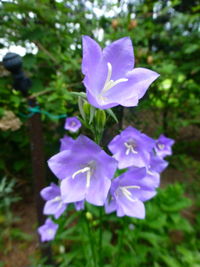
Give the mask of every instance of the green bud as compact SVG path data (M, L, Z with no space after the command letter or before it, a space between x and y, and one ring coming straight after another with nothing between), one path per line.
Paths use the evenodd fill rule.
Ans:
M104 127L106 122L106 114L104 110L97 109L99 110L96 111L95 118L95 122L97 129L101 130L105 128Z
M92 220L93 219L93 215L89 212L85 212L87 213L85 215L88 220Z
M88 102L84 101L83 108L83 110L87 119L88 118L90 117L90 104Z

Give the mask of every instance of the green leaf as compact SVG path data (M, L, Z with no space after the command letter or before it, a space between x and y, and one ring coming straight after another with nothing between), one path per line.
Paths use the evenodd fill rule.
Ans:
M112 110L111 109L107 109L106 112L114 119L117 124L118 122L118 120L116 116Z

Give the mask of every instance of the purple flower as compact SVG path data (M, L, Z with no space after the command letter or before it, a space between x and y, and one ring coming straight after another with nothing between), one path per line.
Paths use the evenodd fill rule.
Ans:
M159 186L160 184L160 173L168 166L168 162L160 158L153 153L151 153L151 155L148 167L146 169L147 173L145 178L144 179L146 185L151 187L154 186L155 188ZM130 168L131 170L134 168Z
M135 106L138 104L138 100L143 97L150 84L159 76L156 72L143 68L134 68L134 57L131 39L127 37L122 38L112 43L102 50L96 42L88 36L83 36L83 51L82 72L85 76L84 81L83 82L86 88L88 101L94 106L98 108L105 109L120 105L129 107L130 106Z
M84 209L84 201L77 201L79 202L75 202L74 204L76 211L79 211Z
M77 132L81 126L81 122L79 121L77 117L70 117L66 119L64 128L67 130L71 131L72 132Z
M41 241L43 242L53 240L57 231L58 227L58 225L53 222L50 218L47 218L44 225L40 226L38 229L38 233L39 233L41 237Z
M160 135L160 136L157 140L156 142L155 149L157 155L162 158L168 155L172 155L172 150L171 148L175 141L172 139L168 138L163 135Z
M105 153L101 148L101 147L85 136L80 135L74 142L70 150L65 150L57 154L51 158L48 162L50 168L55 175L60 179L62 179L61 184L61 194L64 202L67 203L76 202L80 201L85 200L92 204L97 205L104 205L111 184L111 180L114 174L117 167L117 162L110 156Z
M146 176L146 168L135 168L132 170L128 170L128 171L112 181L111 189L110 192L111 196L110 200L105 204L106 214L116 210L119 217L126 215L132 217L143 219L145 216L145 208L143 202L150 199L156 195L155 187L152 183L152 186L147 186L144 179Z
M71 149L72 146L74 142L74 138L73 140L72 138L68 136L65 136L61 139L60 140L61 144L60 149L60 151Z
M51 184L51 185L43 189L42 188L41 194L42 198L47 201L46 202L44 207L44 211L43 211L45 215L54 215L54 216L56 219L60 217L61 214L65 211L67 206L62 200L60 189L56 184L52 183Z
M120 135L115 136L108 146L109 150L115 155L113 156L118 162L118 168L121 169L133 166L140 167L149 166L150 154L155 144L155 142L153 139L142 133L136 129L130 126L120 133Z

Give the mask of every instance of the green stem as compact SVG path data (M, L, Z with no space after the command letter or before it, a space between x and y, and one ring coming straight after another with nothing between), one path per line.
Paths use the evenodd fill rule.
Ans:
M101 262L102 264L102 244L103 228L102 219L103 215L103 211L102 207L100 207L99 212L99 219L100 223L99 226L99 265L100 267L102 266Z
M96 255L94 247L95 249L95 245L91 229L89 220L85 217L85 213L83 213L84 218L86 222L86 224L88 235L90 247L92 255L93 265L94 267L98 266L96 264Z

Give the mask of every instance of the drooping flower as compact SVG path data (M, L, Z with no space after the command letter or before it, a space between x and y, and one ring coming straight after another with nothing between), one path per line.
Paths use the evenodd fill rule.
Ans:
M156 192L153 183L151 186L147 186L145 181L146 173L146 168L136 168L127 171L123 174L112 181L110 192L111 197L108 201L105 206L106 213L112 212L116 210L119 217L126 215L132 217L143 219L145 216L145 208L143 202L150 199L155 196Z
M94 106L101 109L105 109L120 105L129 107L137 105L140 98L142 98L150 85L159 75L155 72L145 68L134 68L134 57L131 39L127 37L122 38L112 43L102 50L98 44L93 39L88 36L83 36L83 51L82 72L85 76L84 81L83 82L86 88L88 101Z
M51 183L50 186L46 187L47 188L42 189L41 194L42 198L47 201L46 202L44 206L44 211L43 211L45 215L54 215L54 216L56 219L60 217L61 214L65 211L67 206L63 201L61 196L60 187L53 183Z
M65 135L62 139L60 139L61 144L60 149L60 151L71 149L72 146L74 142L74 141L75 140L70 137Z
M159 157L164 158L165 156L172 155L172 150L171 148L175 141L172 139L168 138L163 135L159 135L161 136L157 139L156 143L155 148L156 153Z
M61 180L61 192L62 198L65 203L77 202L80 201L85 200L92 204L97 205L104 205L111 184L111 180L114 174L117 167L117 163L115 159L105 153L101 148L101 147L85 136L80 135L74 142L70 150L65 150L57 154L51 158L48 162L49 166L52 171Z
M142 133L136 129L130 126L129 126L118 135L114 137L112 141L110 142L108 146L109 150L113 153L113 157L118 161L118 168L121 169L133 166L137 167L141 167L148 166L149 164L150 157L150 153L155 145L155 141L153 139Z
M42 243L43 242L53 240L55 237L56 231L57 233L58 225L53 222L50 218L47 218L44 225L43 225L38 228L38 232L40 235Z
M81 126L81 122L79 121L77 117L70 117L66 119L64 128L67 130L71 131L72 132L77 132Z
M84 201L77 201L79 202L75 202L74 204L76 211L79 211L84 209Z

